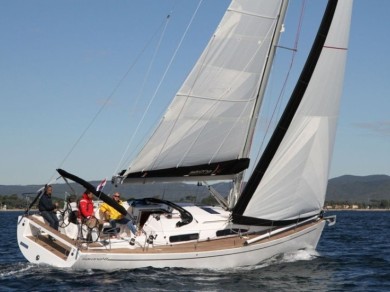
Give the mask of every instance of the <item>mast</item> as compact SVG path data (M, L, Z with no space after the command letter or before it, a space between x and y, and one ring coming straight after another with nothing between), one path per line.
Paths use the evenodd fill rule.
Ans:
M269 53L265 67L264 73L261 80L256 100L255 107L254 105L252 116L246 141L241 157L249 157L249 154L258 118L259 113L265 92L272 67L273 60L276 52L276 47L279 41L283 23L285 18L286 11L288 6L288 0L284 0L281 5L279 14L272 42L269 49ZM229 207L232 208L236 204L241 188L242 181L245 171L237 174L235 179L233 188L228 201Z
M250 220L253 225L257 218L250 218L242 216L257 187L260 183L280 145L291 123L304 95L317 64L330 28L337 5L338 0L329 0L321 24L307 60L289 101L269 142L261 158L255 168L237 203L233 209L233 223L246 223ZM265 220L258 219L259 223Z

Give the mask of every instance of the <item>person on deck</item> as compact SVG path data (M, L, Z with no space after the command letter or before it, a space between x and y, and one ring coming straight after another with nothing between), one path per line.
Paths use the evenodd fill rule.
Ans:
M135 236L137 231L136 228L131 220L125 217L118 211L107 203L103 203L100 207L100 211L104 214L106 220L109 221L113 229L116 230L116 225L117 223L122 224L126 224L130 231L131 231ZM114 201L116 201L119 205L123 205L123 203L120 199L120 195L118 192L114 193L112 197Z
M55 211L58 207L58 203L57 202L53 203L51 198L52 192L52 187L51 185L47 185L44 190L44 192L40 199L38 204L38 208L43 218L48 222L50 226L56 230L58 230L59 225L59 221L55 213Z
M83 222L90 228L97 227L95 226L99 225L99 230L103 229L102 228L103 223L94 216L94 206L92 198L93 198L93 194L90 190L86 190L83 194L81 199L79 203L79 214Z

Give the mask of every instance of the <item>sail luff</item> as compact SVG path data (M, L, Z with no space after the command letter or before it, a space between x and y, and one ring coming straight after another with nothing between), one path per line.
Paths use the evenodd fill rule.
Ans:
M255 105L253 109L253 112L246 141L243 152L243 157L248 157L252 143L253 136L256 128L257 120L262 103L265 92L272 67L277 45L278 44L285 16L288 4L288 0L283 1L281 6L277 24L275 28L274 36L269 49L269 55L268 55L262 80L261 79L260 85L257 96Z
M252 144L254 134L255 130L258 120L259 112L261 107L271 71L274 58L276 51L276 47L279 41L280 36L288 5L288 0L283 1L281 5L277 23L275 27L274 37L270 45L269 52L266 63L263 76L261 80L255 104L253 111L248 133L241 157L248 157ZM234 207L237 201L241 188L242 181L244 176L244 172L240 172L234 180L234 186L229 197L228 203L230 208Z
M317 63L321 55L335 12L338 2L337 0L330 0L325 11L321 24L311 50L307 61L298 80L297 84L282 116L264 152L246 186L233 210L233 221L242 223L245 219L243 220L242 216L262 179L275 155L285 136L302 100L311 79ZM288 184L290 182L284 182Z

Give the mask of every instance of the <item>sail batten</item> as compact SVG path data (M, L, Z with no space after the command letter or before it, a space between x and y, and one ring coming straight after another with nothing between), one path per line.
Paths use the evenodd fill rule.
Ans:
M244 14L246 15L260 18L265 19L275 20L276 18L275 16L271 16L263 14L256 14L250 11L238 10L230 8L228 11L235 12L240 14Z
M237 103L242 103L257 99L254 97L251 99L246 100L234 99L229 99L219 98L208 96L198 96L189 94L179 93L178 92L177 96L180 97L192 98L208 100L216 100L220 102Z

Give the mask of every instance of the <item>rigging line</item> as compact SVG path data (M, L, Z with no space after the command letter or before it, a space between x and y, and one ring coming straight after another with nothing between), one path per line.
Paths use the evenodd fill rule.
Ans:
M231 84L227 90L216 100L212 106L210 106L210 111L214 107L213 114L217 110L218 102L223 101L223 97L227 95L233 86L239 79L243 75L246 70L253 62L258 53L263 46L263 41L260 46L253 53L239 74L232 78ZM210 159L208 163L212 163L213 160L219 152L224 144L226 140L230 135L234 129L242 120L242 118L247 109L250 105L250 101L255 99L255 97L249 99L244 101L246 103L244 107L239 115L239 118L235 119L235 121L223 139L219 144L219 146L214 153ZM202 128L196 139L189 148L185 154L189 152L191 147L193 146L198 139L208 123L209 123L211 119L209 119L206 124ZM270 28L267 33L265 39L266 39L268 35L272 33L272 28ZM194 85L197 80L196 78ZM262 70L264 73L264 68ZM180 162L185 158L183 158Z
M44 190L47 186L51 185L57 181L61 176L55 179L53 178L46 184L36 191L37 196L34 199L31 203L26 209L24 214L28 214L29 211L37 201L42 195Z
M189 94L184 95L182 94L176 94L176 96L183 96L185 99L184 103L182 106L180 111L175 119L175 121L171 128L159 153L156 157L156 161L157 160L168 141L174 130L180 118L189 98L193 97L198 98L192 95L192 91L194 87L198 80L200 73L202 72L210 50L208 50L205 55L202 61L199 69L191 86L189 90ZM207 114L211 111L216 112L215 106L219 103L217 102L227 94L228 90L221 94L221 95L218 99L214 100L212 105L193 123L189 130L196 126L205 116L206 123L199 132L191 144L184 153L179 161L175 167L180 167L180 166L187 155L202 133L205 127L209 122L210 118L207 119ZM173 148L165 154L168 155L173 149ZM212 39L211 44L215 37L215 32ZM210 114L211 117L214 114ZM212 47L210 45L208 48Z
M108 97L94 116L91 121L84 130L66 155L64 159L60 163L58 168L61 168L65 162L69 157L74 150L92 125L103 110L106 106L112 99L114 95L118 89L122 84L131 71L137 63L143 54L149 46L157 34L158 32L166 21L166 18L165 20L161 22L161 23L156 30L149 40L147 41L145 45L131 64L128 69L123 76L118 82ZM54 173L50 180L52 180L55 175Z
M67 178L63 177L62 177L67 185L68 185L74 195L78 195L77 194L73 188L68 181Z
M177 48L174 53L168 66L155 92L154 98L161 85L163 80L164 80L167 73L173 61L187 34L189 29L191 26L203 1L204 0L200 0L190 20L182 37L179 43ZM168 135L167 138L164 143L160 150L159 154L156 156L156 160L153 162L152 166L152 168L157 160L157 157L159 157L167 142L170 135Z
M169 23L170 15L168 15L167 18L164 28L161 34L157 45L149 65L139 93L136 99L136 104L137 104L146 84L146 82L149 76L155 60L158 52L159 52L161 45L163 38L164 40L165 33ZM123 161L133 141L135 136L139 129L142 121L143 121L148 110L148 108L147 108L138 124L136 129L133 133L125 150L113 174L114 175L119 172L119 170L121 167Z
M140 98L144 91L146 83L149 78L151 70L154 64L157 54L160 49L162 41L164 37L166 29L168 25L170 14L167 17L167 19L166 24L162 32L158 42L155 50L153 54L143 80L142 84L136 97L136 100L134 104L133 110L130 111L130 116L132 116L136 110Z
M147 112L149 111L150 107L154 100L170 68L187 34L189 29L192 24L197 13L200 7L203 0L200 0L189 22L183 35L180 40L178 45L165 71L164 72L162 77L146 109L137 127L136 132L138 132L138 130L145 117Z
M247 102L242 110L240 114L240 118L236 120L234 124L229 131L229 132L225 137L223 142L221 143L216 152L213 156L212 159L214 158L221 148L224 142L239 122L242 121L242 117L250 105L251 98L247 100ZM262 43L256 50L248 61L245 67L243 68L246 69L250 65L255 58L257 54L263 46L263 41ZM272 30L272 26L271 26L263 39L267 39L270 34L272 34L273 28ZM243 74L244 70L235 78L232 83L234 84L238 79L239 76ZM264 75L265 70L266 66L264 64L263 67L260 73L262 75ZM253 138L253 132L251 136L249 139L252 140ZM240 155L243 156L243 150ZM256 97L252 98L256 99Z
M218 101L224 97L228 93L226 91L217 99L213 100L213 104L193 123L189 130L196 126L200 120L201 121L205 116L207 122L202 128L191 144L188 148L184 153L179 161L176 166L179 167L182 163L185 158L202 133L205 127L211 118L207 119L208 112L211 111L216 112L216 105L218 105ZM192 97L199 98L192 95L192 91L198 79L201 72L208 57L209 51L207 51L201 63L202 63L193 83L189 91L189 94L185 95L178 94L175 96L181 96L185 97L185 101L178 115L167 136L164 144L160 151L159 155L160 155L173 131L176 126L189 98ZM213 39L210 43L212 43L215 37L215 33L214 32ZM213 113L209 115L213 117ZM170 151L166 154L168 155ZM211 163L211 161L208 162ZM209 48L212 46L208 47ZM172 152L172 147L171 150Z
M149 73L154 62L155 61L151 61L146 74L141 86L138 94L136 98L136 101L133 110L130 111L130 115L131 115L135 112L140 98L144 90L146 82L149 76ZM167 22L166 20L165 26L162 33L160 34L164 35L167 27L168 22L171 16L172 15L178 0L176 0L172 8L166 18ZM158 41L158 45L155 47L159 48L161 43L162 37L160 37L160 41ZM155 56L158 50L156 49L155 53L152 58L151 60L155 60ZM119 164L116 171L116 173L119 169ZM128 148L126 148L126 150L124 154L126 153ZM123 157L122 157L120 161L124 160L123 159Z
M164 144L161 148L160 153L155 157L159 157L174 129L184 109L189 97L202 98L207 99L207 97L199 97L192 95L192 90L197 82L200 74L208 57L208 51L203 59L202 63L190 90L190 93L185 95L181 94L176 94L176 96L182 96L186 98L186 100L183 105L180 112L177 117L174 124L172 126L170 131L165 140ZM223 101L223 98L228 94L231 89L232 85L231 85L220 95L218 99L214 99L214 102L204 114L193 123L192 128L205 116L210 112L216 112L217 108L218 102ZM199 132L191 144L182 156L176 167L179 167L186 156L190 151L193 146L201 135L206 126L212 119L208 118L206 123ZM256 50L246 64L241 72L235 76L230 84L235 84L239 78L243 73L247 67L251 64L253 59L256 57L256 53L261 49L262 45L256 49ZM218 153L223 145L223 141L227 139L240 119L237 119L233 126L231 128L229 132L224 138L220 145L209 161L210 164L214 158ZM246 104L245 108L241 111L240 117L241 117L248 105L250 100L245 100ZM212 39L214 39L217 32L215 32ZM208 48L212 47L209 43ZM238 11L230 10L228 11L232 11L236 12ZM209 114L213 117L213 113ZM270 33L271 29L267 34Z
M280 108L281 101L284 95L289 77L293 66L298 49L297 49L301 32L304 13L306 4L306 0L304 0L302 3L301 7L301 11L295 38L294 45L293 49L289 49L292 51L292 55L289 67L279 95L273 112L272 111L271 117L268 124L262 141L255 161L259 161L260 152L262 151L260 151L263 147L265 142L265 138L269 132L273 120L276 114L276 110Z
M214 113L217 109L218 102L223 101L224 96L228 94L232 86L231 86L222 94L221 94L219 98L214 100L214 102L204 114L194 122L191 128L195 126L198 122L202 120L202 117L207 115L211 111L210 117L214 116ZM199 132L191 144L182 156L181 160L177 163L177 167L179 167L186 156L190 151L193 146L198 140L206 126L210 122L211 118L209 118L206 123ZM220 150L224 142L230 135L230 134L241 119L237 119L226 136L224 138L220 145L210 159L209 162L210 164L214 158ZM160 151L161 152L164 147L177 123L182 112L186 104L184 104L181 111L176 119L174 124L171 129L170 133L168 134L164 144ZM204 65L205 60L207 60L207 53L203 59L203 64L201 65L197 75L193 83L192 88L194 87L198 80L199 75ZM256 52L259 51L262 45L253 53L252 59L251 57L243 69L245 69L249 66L256 55ZM208 99L206 98L208 97L194 96L190 93L186 95L181 95L186 98L186 103L189 97L202 98ZM243 70L233 79L232 84L234 84L238 80L245 70ZM248 105L249 100L245 100L246 105L239 116L241 117ZM180 94L175 95L180 97ZM215 38L216 33L214 33Z

